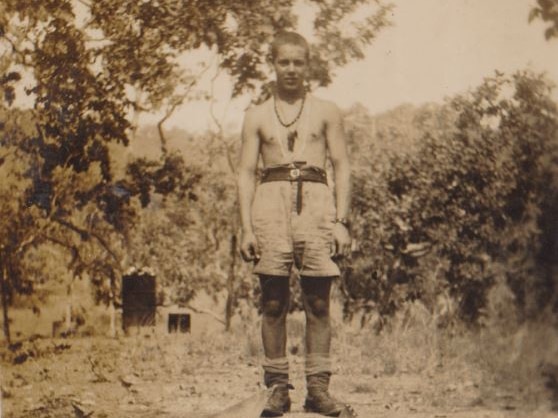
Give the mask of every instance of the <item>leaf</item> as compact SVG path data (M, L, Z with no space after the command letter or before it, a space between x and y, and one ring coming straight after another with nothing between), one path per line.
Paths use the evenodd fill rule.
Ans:
M550 27L545 30L545 39L548 40L549 40L554 37L558 36L558 32L556 28L554 27Z
M531 23L535 18L539 17L541 12L540 9L536 8L532 8L529 14L528 18L528 22Z

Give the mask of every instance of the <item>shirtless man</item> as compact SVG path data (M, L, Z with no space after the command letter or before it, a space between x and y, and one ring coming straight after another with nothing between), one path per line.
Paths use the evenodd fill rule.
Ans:
M286 355L286 318L289 300L289 276L294 263L299 271L306 315L305 370L307 385L306 410L329 416L339 416L343 406L329 395L328 389L331 372L330 353L331 333L329 311L330 290L332 279L339 275L339 268L332 259L349 255L351 243L347 220L350 201L350 170L341 115L335 104L315 98L307 93L304 82L309 68L309 49L305 38L293 32L283 32L276 37L270 48L270 61L276 73L276 91L271 99L246 111L242 134L242 147L239 167L238 184L242 230L241 253L244 259L255 263L254 273L259 275L263 307L262 335L265 357L264 366L264 381L268 387L278 385L261 415L265 417L280 416L290 409L288 363ZM324 168L328 156L334 168L335 198L328 185ZM261 155L264 167L261 179L256 188L257 163Z

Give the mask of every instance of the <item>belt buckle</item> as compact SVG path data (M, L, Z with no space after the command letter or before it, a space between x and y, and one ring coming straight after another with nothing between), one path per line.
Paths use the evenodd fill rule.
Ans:
M298 179L300 176L301 172L299 168L293 168L295 169L291 169L289 174L292 180L293 179Z

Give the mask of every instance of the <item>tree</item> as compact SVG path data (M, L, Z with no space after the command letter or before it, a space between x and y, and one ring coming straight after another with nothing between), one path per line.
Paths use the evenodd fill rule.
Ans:
M2 135L0 151L0 174L3 179L0 185L1 195L8 198L0 199L0 217L2 221L0 225L0 277L1 283L4 333L9 343L10 337L8 311L8 306L15 292L26 293L30 292L30 285L17 267L17 259L25 248L33 231L37 226L31 213L25 211L25 192L31 183L25 174L27 167L26 160L28 156L21 152L15 144L15 139L21 135L21 129L26 124L21 124L20 119L25 119L25 115L18 112L5 112L6 120L2 127Z

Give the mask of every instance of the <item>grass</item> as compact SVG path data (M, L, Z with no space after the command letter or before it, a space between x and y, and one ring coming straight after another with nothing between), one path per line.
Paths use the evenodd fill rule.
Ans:
M558 408L558 332L551 322L551 314L537 322L520 323L509 313L501 312L506 303L491 308L495 312L487 312L487 319L480 330L472 330L455 323L445 328L440 328L440 317L427 311L418 301L409 304L394 317L381 333L375 332L374 323L364 326L342 323L340 312L333 308L333 335L332 352L336 375L360 377L350 383L350 393L366 395L381 390L372 379L377 378L402 380L413 376L407 389L410 393L419 390L432 406L457 405L472 407L481 405L498 408L534 409L541 405ZM192 375L197 371L194 365L181 363L185 355L204 356L208 353L236 351L241 364L258 366L262 359L260 319L255 312L245 312L242 318L236 318L230 333L215 330L210 327L194 335L180 335L170 336L161 329L155 330L143 329L133 336L116 338L129 342L133 341L126 355L140 363L157 362L163 370L170 370L178 363L182 373ZM305 322L303 313L292 313L288 319L288 356L297 362L296 369L300 369L303 362ZM106 310L91 311L86 333L80 338L103 337L93 343L100 344L106 339L108 323ZM21 324L33 319L28 312L14 310L11 315L20 338L27 338L37 331L37 323L29 323L27 328ZM59 341L51 344L44 343L50 357ZM98 373L106 373L107 365L96 364ZM4 350L4 361L9 361L13 353ZM48 326L50 319L44 317L40 319ZM36 349L34 344L28 343L26 347Z
M369 394L377 392L376 391L372 384L366 383L359 383L355 385L354 386L352 392L354 393L365 394Z

